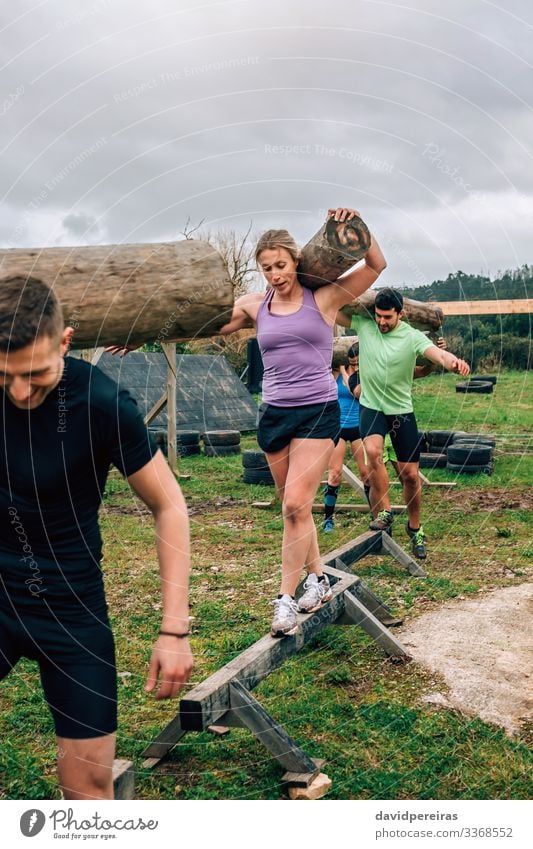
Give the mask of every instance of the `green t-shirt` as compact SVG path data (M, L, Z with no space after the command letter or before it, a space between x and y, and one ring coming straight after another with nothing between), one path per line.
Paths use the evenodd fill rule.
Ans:
M375 320L354 314L351 326L356 330L359 340L359 364L362 389L360 403L365 407L390 415L408 413L413 411L411 394L416 357L423 354L433 343L420 331L401 321L395 329L385 334L381 333Z

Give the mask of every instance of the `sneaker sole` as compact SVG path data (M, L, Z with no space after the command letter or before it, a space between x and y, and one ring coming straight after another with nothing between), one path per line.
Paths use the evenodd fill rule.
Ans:
M332 599L332 593L331 588L328 593L323 597L319 603L312 608L308 609L304 609L298 608L300 613L304 614L308 614L313 613L320 609L321 606Z
M288 631L275 631L271 628L271 636L273 637L280 638L293 635L298 631L298 623L295 627Z

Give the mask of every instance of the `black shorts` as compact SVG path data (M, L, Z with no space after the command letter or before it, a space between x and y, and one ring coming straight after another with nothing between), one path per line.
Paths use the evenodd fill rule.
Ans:
M355 441L361 439L360 431L359 426L353 426L349 427L344 427L340 429L339 438L346 441L350 443Z
M117 685L114 644L105 604L97 612L76 610L75 622L71 616L59 619L56 611L46 616L44 610L33 614L0 608L0 680L8 674L22 656L37 661L45 697L51 710L57 736L72 739L94 738L113 733L117 727Z
M293 407L278 407L264 403L259 407L259 420L257 438L260 448L267 453L274 453L283 449L294 439L330 439L337 445L340 429L340 408L337 400L323 403Z
M414 413L387 415L381 412L360 406L360 430L362 438L377 434L384 437L389 433L396 454L397 460L402 463L409 462L419 462L420 454L420 437Z

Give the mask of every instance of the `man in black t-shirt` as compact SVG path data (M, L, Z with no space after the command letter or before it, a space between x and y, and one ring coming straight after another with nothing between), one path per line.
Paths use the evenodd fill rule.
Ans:
M112 770L115 748L116 716L116 674L113 637L109 624L100 565L102 551L97 515L110 465L114 463L154 515L163 600L162 626L153 650L145 690L163 699L175 695L191 674L192 659L187 638L188 615L189 529L185 503L179 488L162 455L149 438L135 401L99 370L82 361L65 357L73 331L64 327L60 305L48 286L36 279L15 277L0 280L0 680L6 676L22 656L37 660L44 693L53 716L59 749L58 772L65 799L113 799Z

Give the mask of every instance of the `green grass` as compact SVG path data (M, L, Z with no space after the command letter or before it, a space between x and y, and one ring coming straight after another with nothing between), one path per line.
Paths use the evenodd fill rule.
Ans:
M328 627L307 647L261 683L253 694L311 756L325 758L333 786L328 798L347 799L499 799L531 797L532 758L526 730L511 740L500 728L423 702L424 696L443 688L443 682L416 664L393 665L358 628ZM432 553L427 580L413 580L389 557L365 558L357 564L357 573L398 613L411 618L452 599L530 580L533 552L527 506L533 464L526 434L532 430L531 379L519 372L501 374L492 396L457 395L454 376L434 376L415 384L415 407L421 429L460 429L497 435L496 467L493 476L458 477L455 489L424 489L424 523ZM135 760L137 796L142 799L280 799L282 769L248 732L236 729L221 739L206 733L186 735L156 773L142 769L142 749L176 713L177 703L157 703L142 691L151 644L157 632L161 610L152 522L116 472L110 477L101 515L105 546L104 572L117 645L118 671L132 673L119 679L119 756ZM181 460L179 470L192 476L181 484L191 511L192 550L191 603L195 665L192 684L202 680L267 632L278 581L282 522L277 512L254 510L252 501L272 498L272 488L244 485L240 457L214 458L192 457ZM1 686L0 732L4 742L0 764L0 798L57 798L53 728L42 695L35 665L23 660ZM323 551L331 550L367 530L367 515L354 513L339 516L334 534L319 536ZM449 472L438 470L427 473L432 480L449 480ZM344 486L341 500L361 501ZM256 447L253 434L243 438L243 447ZM398 520L397 542L405 543L402 522Z

